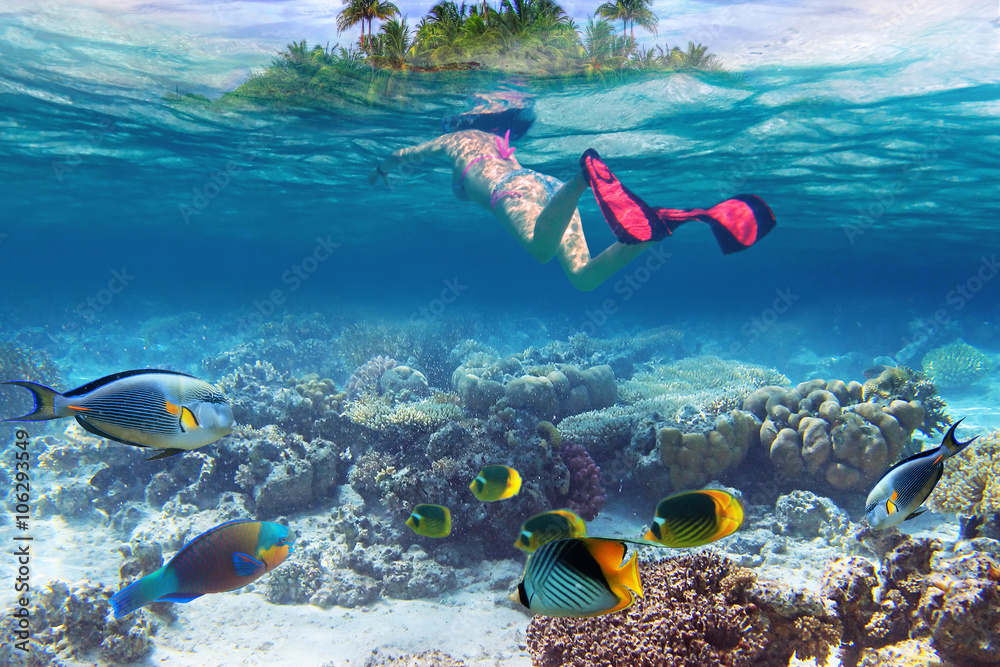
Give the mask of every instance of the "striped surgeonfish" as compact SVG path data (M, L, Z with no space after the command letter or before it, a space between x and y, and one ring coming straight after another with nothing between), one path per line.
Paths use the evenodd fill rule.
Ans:
M958 420L949 430L938 448L918 453L903 460L889 468L877 482L867 498L866 517L872 527L878 529L889 528L923 513L927 509L920 507L931 493L942 475L945 461L959 452L974 441L976 437L964 442L956 441L954 435L956 429L962 420Z
M611 538L564 538L544 544L529 556L522 581L509 598L536 613L549 616L582 618L597 616L625 609L633 603L636 595L643 596L635 552L627 562L621 564L628 550L624 542Z
M296 536L285 526L277 523L248 520L234 520L215 527L193 539L186 545L162 568L130 584L113 595L110 599L115 618L120 618L155 600L187 603L207 593L231 591L245 586L281 564L292 551Z
M3 421L41 421L70 416L74 417L84 429L98 436L131 445L165 450L150 459L159 459L204 446L232 432L233 416L229 402L216 387L191 376L171 371L146 369L121 372L100 379L63 394L37 383L22 381L2 383L25 387L34 394L35 406L33 412L18 418Z

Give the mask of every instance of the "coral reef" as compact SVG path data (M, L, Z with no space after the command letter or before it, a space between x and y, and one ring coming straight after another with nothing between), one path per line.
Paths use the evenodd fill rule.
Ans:
M152 651L151 635L156 631L144 613L140 611L119 619L110 619L111 608L108 600L115 591L87 582L72 584L55 580L40 588L35 603L29 607L32 635L29 646L30 660L28 664L37 666L62 665L64 661L94 661L99 658L103 664L131 664L146 658ZM16 664L13 660L3 664Z
M789 479L798 479L805 475L821 480L838 489L866 489L891 464L896 461L909 445L912 430L926 426L927 420L925 405L918 399L906 401L887 395L891 402L883 404L881 393L869 401L862 401L863 386L855 381L847 384L839 380L825 381L817 379L801 383L795 388L773 386L760 388L745 399L743 409L761 419L760 442L779 471Z
M1000 559L984 553L971 553L937 565L919 602L918 614L921 620L913 632L920 635L929 632L932 646L941 656L957 665L1000 665L1000 644L996 640L1000 626Z
M501 358L489 354L475 353L468 356L452 375L452 383L464 405L473 414L484 415L496 405L499 409L507 407L528 411L542 418L557 419L614 405L617 399L617 386L614 373L609 365L600 365L582 369L575 365L558 363L533 366L524 364L523 360L513 355Z
M859 557L839 558L828 565L823 577L823 597L832 602L843 627L842 662L846 665L856 665L865 648L880 648L908 639L914 634L914 622L917 617L922 594L926 590L933 555L943 548L937 540L914 539L903 536L898 539L898 544L883 558L880 579L872 562Z
M378 355L370 359L355 370L345 384L346 397L351 402L364 393L374 393L380 395L384 392L380 385L380 380L386 372L396 367L398 362L393 358L382 355Z
M760 423L753 414L734 410L718 417L712 430L707 433L684 433L678 428L659 428L656 438L662 463L669 468L669 477L673 489L679 490L697 487L712 479L717 479L726 470L738 466L744 459L750 447L759 441Z
M606 494L600 483L601 470L581 445L565 445L560 453L570 474L569 486L564 490L560 487L560 491L566 498L563 506L575 512L586 521L592 521L603 508L606 501Z
M930 350L923 358L922 363L924 371L937 386L944 389L964 389L987 376L993 369L992 359L960 339L952 344Z
M927 506L934 511L945 513L961 513L967 515L1000 515L1000 431L996 431L981 437L947 462L942 476L927 502Z
M660 361L668 361L684 355L683 344L685 335L675 328L664 326L610 339L593 338L581 331L571 336L565 341L552 341L540 348L528 347L521 357L526 364L540 365L566 363L581 366L609 365L617 377L631 377L636 365L655 357Z
M899 417L910 420L907 424L908 430L918 429L929 436L952 422L946 414L946 403L937 393L935 385L922 373L916 372L904 366L887 367L874 377L868 379L862 387L861 401L879 402L887 406L900 405L904 402L911 404L910 409L900 408L905 412ZM919 408L923 408L921 423Z
M735 567L728 561L707 551L639 566L645 595L624 612L587 619L572 619L535 616L528 626L526 642L535 667L561 667L565 665L604 667L626 664L632 667L654 667L667 664L690 667L702 665L751 665L759 662L768 646L767 624L753 603L750 595L753 573Z
M418 368L425 374L431 387L445 387L454 365L449 358L454 347L475 333L476 319L439 317L401 320L395 322L372 318L358 318L342 330L339 342L341 353L348 363L358 366L379 355L405 361L406 366Z
M789 494L780 496L775 507L775 520L780 534L794 536L799 538L812 539L826 534L845 533L851 524L849 517L828 498L820 497L808 491L794 490Z
M252 364L242 364L221 378L217 384L232 403L236 424L259 428L270 425L310 438L321 433L329 437L331 433L329 419L337 420L346 403L346 393L337 391L334 381L314 374L295 377L280 371L269 362L256 361Z

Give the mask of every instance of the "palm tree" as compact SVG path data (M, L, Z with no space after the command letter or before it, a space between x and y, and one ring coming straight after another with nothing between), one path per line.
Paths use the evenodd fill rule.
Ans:
M655 33L658 19L649 6L652 0L618 0L614 2L606 1L595 10L597 15L612 21L621 20L623 24L623 38L631 26L631 37L634 42L634 28L636 24Z
M367 6L370 0L344 0L345 6L337 16L337 27L338 33L344 32L348 29L358 24L362 25L361 41L363 48L365 45L365 40L364 23L367 17Z
M376 38L373 42L373 58L377 65L397 70L407 69L407 57L413 53L413 43L405 17L401 20L395 19L387 21L382 25Z
M338 14L337 21L338 32L343 32L360 23L362 27L361 43L363 48L370 53L371 52L370 43L372 39L372 24L374 20L384 21L389 18L400 14L399 8L387 0L383 2L379 0L344 0L344 9ZM365 36L364 27L367 22L367 41Z
M708 47L701 44L695 45L694 42L689 41L687 52L680 51L676 46L671 50L671 64L675 64L676 68L682 70L710 70L719 68L719 61L718 57L712 54L708 53Z

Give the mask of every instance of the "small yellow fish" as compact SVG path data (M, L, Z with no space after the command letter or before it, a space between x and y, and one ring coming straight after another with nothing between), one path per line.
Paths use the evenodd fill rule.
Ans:
M627 549L625 542L606 538L569 538L546 543L529 556L522 581L509 598L534 612L548 616L582 618L597 616L625 609L634 603L635 596L642 596L636 552L623 564Z
M450 510L443 506L431 504L417 504L405 524L419 535L435 538L441 538L450 535L452 527Z
M672 548L685 548L705 545L732 534L742 525L744 518L743 508L737 499L727 492L718 490L702 490L678 493L663 499L658 505L650 530L645 534L644 538Z
M573 512L566 510L555 510L536 515L528 519L522 526L520 534L513 546L530 554L546 543L560 539L576 537L583 537L587 535L585 522Z
M515 469L502 465L490 465L483 468L479 474L470 484L470 488L477 499L487 502L502 500L515 496L519 493L522 482L520 475Z

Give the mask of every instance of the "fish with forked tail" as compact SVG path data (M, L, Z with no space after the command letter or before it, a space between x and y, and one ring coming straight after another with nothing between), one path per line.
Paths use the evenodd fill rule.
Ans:
M933 490L943 474L944 462L975 441L977 437L964 442L956 441L954 432L962 420L958 420L947 432L940 447L913 455L890 467L877 482L867 498L866 517L870 525L876 529L886 529L919 515L926 511L922 506Z
M40 384L24 381L1 383L23 387L32 392L35 402L33 411L21 417L2 421L42 421L66 417L75 417L80 426L97 436L130 445L164 450L150 459L164 458L207 445L232 432L233 416L229 402L217 388L201 380L185 374L171 371L146 369L127 371L110 375L63 394Z

